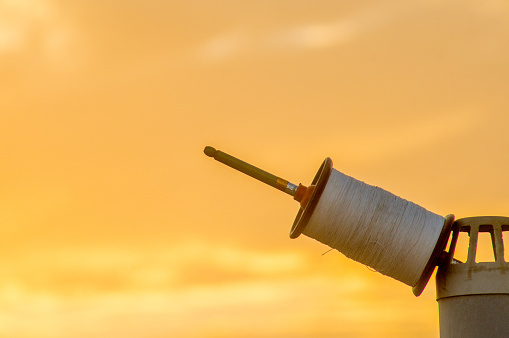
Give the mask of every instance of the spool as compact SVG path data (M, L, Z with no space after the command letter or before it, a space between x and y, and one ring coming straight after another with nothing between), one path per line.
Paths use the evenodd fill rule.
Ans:
M445 218L432 213L417 205L402 199L382 189L370 186L352 178L347 179L370 194L378 194L383 208L375 200L361 204L365 207L355 210L354 218L361 219L363 215L368 215L363 219L371 219L366 224L373 225L373 228L362 228L362 221L358 232L354 224L342 224L336 220L342 217L343 208L336 207L354 196L340 195L333 187L346 176L335 170L331 158L326 158L320 167L310 186L295 185L279 177L273 175L211 147L206 147L204 151L206 155L293 196L301 205L290 232L290 238L296 238L303 233L343 253L348 257L367 265L384 274L411 286L415 296L420 296L442 256L450 234L454 216L449 214ZM355 238L360 245L354 249L357 253L353 254L351 248L338 246L338 238L334 235L346 230L348 226L355 233L362 233ZM374 232L389 244L389 249L384 248L384 243L379 243L381 248L375 251L369 249L370 237ZM403 242L413 235L415 230L414 245ZM369 211L374 215L369 218ZM386 209L390 211L385 212L379 211ZM385 221L381 223L378 218Z
M401 281L410 286L415 296L419 296L422 292L427 284L434 270L438 263L447 243L454 219L454 215L447 215L437 229L436 234L431 240L429 245L422 250L423 254L427 257L416 257L425 262L420 264L419 270L414 271L417 275L413 282L403 281L390 273L383 273L389 276ZM290 238L295 239L303 233L306 234L306 230L310 223L310 221L321 203L321 198L329 182L331 175L335 169L333 169L333 164L331 158L326 158L320 167L311 184L316 186L306 206L300 209L291 228L290 234ZM332 222L326 225L329 229L339 225ZM371 266L377 270L378 266ZM348 253L343 252L347 257ZM325 244L330 244L322 241Z

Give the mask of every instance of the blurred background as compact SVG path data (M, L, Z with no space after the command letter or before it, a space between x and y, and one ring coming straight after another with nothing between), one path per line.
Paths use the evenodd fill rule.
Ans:
M172 0L122 1L0 0L0 337L438 337L438 308L435 298L434 276L421 297L415 299L409 286L372 271L336 252L306 236L291 241L288 235L299 206L292 198L210 159L201 152L208 144L296 183L310 184L323 159L331 157L337 170L402 197L440 215L455 214L457 218L480 215L509 215L509 197L507 193L509 100L509 4L503 0L319 1Z

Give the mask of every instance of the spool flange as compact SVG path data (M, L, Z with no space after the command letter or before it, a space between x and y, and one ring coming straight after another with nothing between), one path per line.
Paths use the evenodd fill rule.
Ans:
M294 239L298 237L303 231L307 225L317 205L321 195L324 190L327 183L332 170L333 164L331 159L327 157L322 164L314 178L311 184L316 186L306 206L300 209L295 219L290 232L290 238Z
M445 222L438 239L437 243L423 272L416 285L412 287L413 294L417 297L422 293L428 282L435 268L438 264L441 256L445 249L451 232L454 221L454 215L450 214L445 217Z

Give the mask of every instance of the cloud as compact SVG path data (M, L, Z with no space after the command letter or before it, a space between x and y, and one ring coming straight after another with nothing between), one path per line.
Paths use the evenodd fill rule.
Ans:
M285 331L290 335L295 327L305 331L315 331L316 305L326 303L335 298L335 312L355 313L348 316L350 324L336 325L332 329L341 332L345 325L352 329L366 317L361 313L365 302L354 300L367 290L369 282L357 277L332 278L328 277L306 277L297 279L253 281L211 286L193 286L179 290L143 290L126 293L88 294L83 297L67 298L48 293L31 293L21 288L12 286L0 289L0 309L4 315L0 318L3 322L0 328L0 335L32 337L84 337L109 335L118 337L171 336L201 337L209 335L236 336L257 332L262 335L283 336ZM259 326L260 320L264 323L263 327ZM373 316L381 315L372 311Z
M331 24L310 24L293 27L289 29L282 30L276 34L272 40L274 44L280 47L303 48L321 48L330 47L346 43L355 38L359 31L355 24L350 21L347 20L330 23Z
M249 29L234 28L212 37L201 44L195 52L201 62L220 62L243 56L264 55L271 53L298 50L331 48L347 44L368 34L397 19L413 17L419 18L423 13L437 13L451 10L450 6L455 4L455 0L443 2L424 0L412 3L397 1L376 5L361 9L356 12L332 21L309 22L277 28L272 28L267 32L254 26ZM497 0L492 0L485 2L474 2L462 3L460 10L454 5L453 10L463 15L467 13L475 19L483 18L489 20L495 24L506 26L506 17L508 6L506 2ZM489 37L483 36L484 40Z
M173 247L144 251L134 251L117 248L67 248L63 251L58 249L32 250L37 253L6 260L0 274L3 279L0 288L10 283L35 292L42 290L59 295L79 295L91 292L99 293L118 292L128 290L169 290L173 288L179 289L195 285L219 285L259 278L274 277L299 273L309 268L309 264L304 255L295 252L283 251L267 252L248 250L220 244L200 241L185 241Z
M245 49L249 38L248 36L239 32L231 32L229 33L222 34L208 40L199 48L198 55L199 58L205 61L221 61L232 58Z
M320 137L316 141L322 144L345 145L339 153L344 162L370 162L394 156L401 156L412 151L417 151L446 142L473 129L481 121L482 115L468 108L462 109L457 108L450 111L445 111L441 114L423 114L421 118L417 118L405 123L394 122L385 125L381 129L379 125L372 126L366 125L364 129L355 129L355 131L327 136L327 141Z
M62 69L73 66L76 60L76 56L73 52L73 46L77 31L63 16L53 2L47 1L23 0L1 0L0 5L0 57L10 55L23 56L25 61L29 58L42 59L55 68Z
M352 15L327 23L317 23L305 24L283 29L275 33L273 37L268 39L272 40L275 44L281 47L298 48L325 48L337 46L347 43L373 30L412 8L402 3L380 6L376 6L362 10Z
M184 262L197 262L198 259L209 265L221 266L228 269L245 271L255 274L263 274L286 273L303 268L307 266L305 259L302 255L292 252L265 252L253 251L226 246L219 245L200 242L192 242L181 245L175 249L175 254Z
M0 335L31 337L68 337L113 336L117 337L172 336L194 337L213 336L229 337L250 336L292 337L299 336L357 336L368 337L376 335L395 337L420 336L425 337L436 331L435 312L430 312L426 306L414 306L416 301L407 288L396 288L390 283L382 283L385 291L380 293L379 284L362 277L345 273L342 277L318 276L305 276L275 280L248 281L219 285L193 286L177 290L140 290L126 293L90 294L80 297L67 298L47 293L31 293L16 287L0 288L0 300L2 313ZM406 293L409 297L403 297L400 292ZM431 295L429 302L436 302ZM428 301L421 298L420 303ZM400 311L403 307L409 311Z
M269 53L279 50L329 48L347 43L372 30L404 12L410 7L398 3L387 6L378 6L363 10L350 16L339 19L335 21L323 23L306 23L272 30L267 33L256 33L236 30L223 33L211 38L198 47L198 56L203 61L222 61L245 54L260 53Z

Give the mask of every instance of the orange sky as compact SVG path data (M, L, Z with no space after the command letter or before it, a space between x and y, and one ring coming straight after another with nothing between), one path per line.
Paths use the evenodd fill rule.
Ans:
M456 218L479 215L509 215L509 199L504 184L509 166L507 127L509 120L509 5L503 0L469 1L445 0L387 1L232 1L224 0L122 1L0 0L0 230L0 337L377 337L438 337L438 312L433 279L421 297L415 298L408 286L367 269L334 251L305 236L290 241L288 233L299 206L290 197L238 173L202 155L203 146L211 145L297 183L309 184L324 157L332 157L336 170L383 188L439 214L455 213Z

